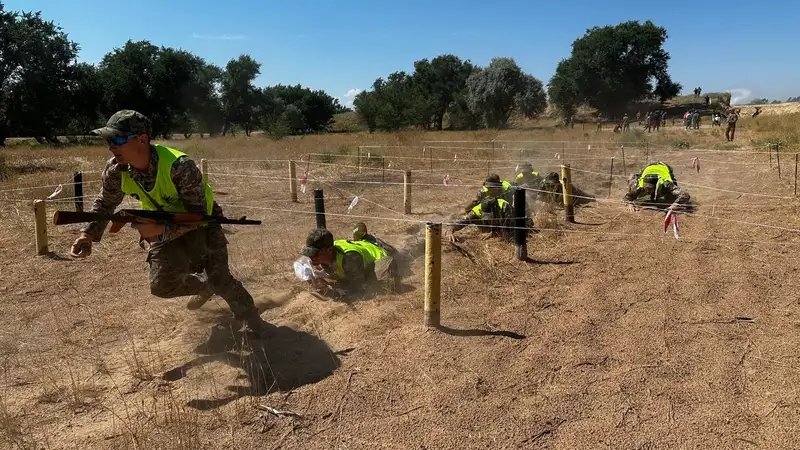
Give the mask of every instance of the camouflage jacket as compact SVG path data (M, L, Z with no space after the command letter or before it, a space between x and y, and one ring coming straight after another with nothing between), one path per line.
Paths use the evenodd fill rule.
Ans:
M682 190L675 182L664 182L659 191L659 197L655 200L658 202L659 200L663 201L670 202L674 205L684 204L688 203L690 196L687 191ZM629 184L628 191L623 199L627 202L633 202L643 196L647 195L645 189L638 186L638 177L633 176L629 180Z
M732 112L726 118L728 123L736 123L739 117L737 113L736 112Z
M149 168L145 171L140 171L127 164L119 164L113 156L107 163L101 175L101 189L99 195L94 201L91 212L112 214L122 202L124 197L121 174L125 172L144 189L149 192L155 186L158 163L158 154L151 146ZM183 204L189 213L206 214L206 204L201 171L194 162L187 156L182 156L172 165L171 176ZM177 225L166 225L165 233L162 237L162 242L172 240L200 226L187 224ZM109 221L97 221L86 224L81 230L91 236L94 242L99 242ZM212 215L222 215L222 210L215 201Z
M510 205L508 205L500 211L500 217L495 220L491 227L486 226L487 224L479 215L472 211L466 214L464 218L455 223L451 227L451 232L456 232L468 226L473 225L478 226L483 231L505 232L505 229L496 227L505 227L512 226L513 211Z

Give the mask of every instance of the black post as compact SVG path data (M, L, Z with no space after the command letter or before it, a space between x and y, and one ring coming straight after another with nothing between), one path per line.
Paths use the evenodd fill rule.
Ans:
M527 237L526 196L525 188L517 187L514 193L514 201L513 206L515 221L514 219L516 229L514 231L515 253L518 260L526 260L528 256L527 253L527 245L526 241Z
M321 189L314 189L314 195L316 219L316 224L317 228L326 228L326 221L323 190Z
M82 172L74 172L73 181L74 185L75 207L76 212L83 212L84 210L83 189Z

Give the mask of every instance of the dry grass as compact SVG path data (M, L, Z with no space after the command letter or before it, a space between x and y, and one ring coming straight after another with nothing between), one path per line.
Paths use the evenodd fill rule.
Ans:
M228 215L261 217L265 226L233 228L228 236L232 272L247 285L267 320L282 326L274 341L252 341L231 324L226 304L217 297L196 313L183 308L184 299L166 300L150 297L144 259L130 230L104 238L87 261L61 260L76 230L69 227L49 227L50 257L34 257L31 200L51 194L52 187L13 192L8 189L66 182L77 169L95 181L109 152L101 148L11 149L2 151L11 166L27 161L58 170L20 173L0 184L0 235L5 265L0 273L0 356L4 365L0 394L0 442L9 448L178 449L221 448L536 448L734 447L750 441L769 448L788 448L796 439L794 385L799 382L793 348L797 347L793 275L800 265L794 251L800 242L795 231L748 226L731 220L800 228L797 202L688 187L700 207L699 216L682 219L681 242L660 231L661 218L646 212L631 217L618 208L624 180L616 177L608 199L608 158L615 156L615 175L624 176L651 159L673 162L681 182L791 197L792 181L778 180L765 155L706 153L696 149L745 147L791 131L789 125L768 126L765 118L743 120L732 145L711 128L688 132L677 126L651 134L636 131L623 135L584 129L536 128L477 132L341 134L274 140L260 136L170 142L196 159L209 158L210 179ZM444 251L442 281L442 333L421 330L423 279L421 263L424 221L456 218L489 169L509 178L520 159L529 160L544 173L570 162L575 186L598 199L575 210L579 224L564 224L560 206L537 205L532 219L541 232L529 236L530 263L515 261L510 245L465 229L463 252ZM405 293L346 304L312 298L290 270L313 219L310 190L296 203L288 202L287 162L312 152L308 182L325 190L328 229L344 237L356 220L366 220L371 232L412 253ZM402 215L402 177L403 170L413 170L412 215ZM260 414L259 403L301 414L296 418ZM703 170L691 172L690 159L699 156ZM346 208L355 194L362 199L350 215ZM47 205L52 208L73 208L69 201ZM499 331L522 334L528 339L516 340ZM97 184L86 186L87 197L95 194ZM442 186L442 175L450 174L451 186ZM741 316L755 317L754 323L733 320ZM60 197L73 196L66 184ZM787 152L794 145L786 133Z

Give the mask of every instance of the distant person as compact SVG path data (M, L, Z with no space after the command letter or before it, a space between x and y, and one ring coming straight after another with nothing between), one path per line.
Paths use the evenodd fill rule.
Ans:
M711 96L707 95L705 97L705 102L706 106L710 106L710 97Z
M623 132L629 132L630 130L630 119L627 113L625 113L622 120L623 128Z
M761 107L756 107L754 112L753 113L751 117L753 117L753 118L759 115L761 111Z
M735 131L737 122L739 118L737 110L731 107L726 118L727 122L727 126L725 134L726 136L726 140L730 142L734 140Z

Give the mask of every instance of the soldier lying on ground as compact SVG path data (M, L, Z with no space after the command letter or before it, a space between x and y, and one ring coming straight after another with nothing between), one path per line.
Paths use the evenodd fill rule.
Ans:
M624 202L627 203L626 210L635 212L635 202L641 198L646 197L645 202L653 206L668 206L667 210L676 210L687 207L690 199L689 193L679 187L670 166L662 162L657 162L644 168L641 173L632 174L629 180L629 189L624 198Z
M513 184L514 185L538 189L541 182L542 178L537 171L535 171L530 163L524 163L519 166Z
M479 189L475 199L465 208L466 213L470 211L476 206L479 205L485 199L493 199L502 198L511 205L513 202L513 194L512 183L500 179L499 174L490 174L485 180L482 187Z
M397 293L400 287L400 279L395 254L389 253L386 249L365 240L334 240L333 235L326 229L318 228L310 232L306 240L306 246L301 250L302 255L309 257L312 264L320 269L321 275L309 281L318 293L331 297L356 297L370 294L375 291Z
M492 198L483 200L479 205L474 206L470 212L462 219L451 226L451 229L446 231L446 238L451 242L456 243L457 239L454 235L454 233L468 226L476 226L483 232L488 233L481 239L487 239L493 236L499 236L510 237L510 230L504 227L513 226L513 212L511 204L503 199L497 199Z
M111 116L105 127L91 132L105 138L113 155L102 172L100 193L90 211L101 213L113 213L122 202L126 194L140 201L142 209L203 214L221 216L223 209L215 202L213 192L194 161L178 150L149 142L152 132L150 119L136 111L122 110ZM194 296L186 306L190 309L198 309L216 293L227 302L236 320L242 321L253 331L262 337L268 336L275 327L262 320L250 294L229 271L227 241L219 224L176 224L166 225L150 222L130 224L141 235L141 243L150 243L147 258L151 294L161 298ZM108 222L100 221L87 224L71 247L72 256L80 258L90 255L92 243L100 241Z

